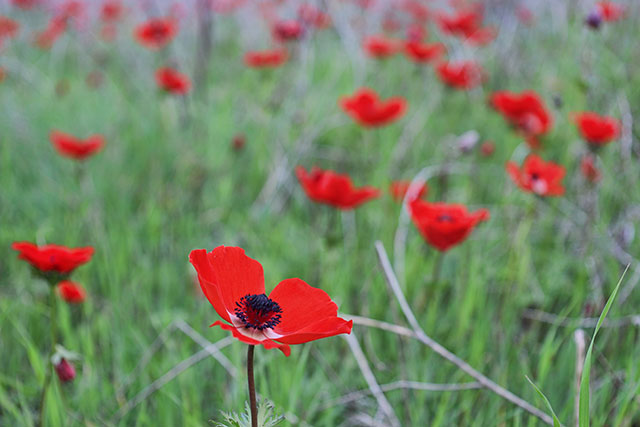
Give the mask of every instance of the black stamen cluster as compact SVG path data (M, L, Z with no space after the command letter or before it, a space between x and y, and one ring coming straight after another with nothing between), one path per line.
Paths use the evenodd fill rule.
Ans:
M269 329L274 327L280 323L282 310L277 302L273 301L264 294L255 294L253 295L247 294L236 303L235 314L245 325L248 328L252 328L261 331L265 329Z

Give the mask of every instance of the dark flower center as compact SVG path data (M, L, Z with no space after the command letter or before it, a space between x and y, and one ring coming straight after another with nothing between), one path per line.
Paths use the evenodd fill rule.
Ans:
M453 222L453 218L449 215L447 214L443 214L439 216L437 218L439 222Z
M530 177L532 179L530 180L537 181L539 178L540 180L540 175L537 173L532 173Z
M280 323L282 310L277 302L273 301L264 294L255 294L253 295L247 294L236 303L235 314L246 326L244 327L256 329L260 331L267 329L271 329Z

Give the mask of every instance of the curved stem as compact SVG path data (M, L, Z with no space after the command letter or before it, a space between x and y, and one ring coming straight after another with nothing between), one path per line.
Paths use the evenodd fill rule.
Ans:
M255 346L250 344L248 348L247 361L247 366L248 384L250 405L251 415L251 423L252 427L258 427L258 419L255 387L253 367L254 352Z
M45 379L41 393L39 409L38 426L42 426L44 424L44 420L46 401L46 396L51 383L52 375L52 366L51 357L54 353L57 342L57 308L56 285L50 285L50 331L51 347L46 361L45 362Z

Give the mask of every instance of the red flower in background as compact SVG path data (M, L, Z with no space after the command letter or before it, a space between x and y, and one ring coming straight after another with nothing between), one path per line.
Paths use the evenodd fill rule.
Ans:
M157 50L166 46L175 36L177 34L178 28L176 21L172 18L154 18L156 19L151 19L137 26L134 32L134 36L141 45L152 50Z
M594 157L591 155L584 155L581 161L580 168L582 174L589 182L596 183L601 180L601 174L600 170L596 167Z
M481 149L481 154L485 157L490 157L495 151L495 144L491 141L486 141L481 144L480 151Z
M282 20L275 23L272 30L273 36L276 40L281 41L294 41L300 39L303 35L304 31L302 26L299 21L293 20Z
M0 83L3 82L6 77L7 73L5 69L6 68L0 67Z
M160 88L170 93L181 95L187 94L191 87L191 82L187 76L169 67L164 67L157 70L155 76L157 84Z
M463 61L459 62L445 62L441 63L436 67L436 71L441 81L452 88L466 90L471 89L481 84L485 77L483 68L478 64L472 61Z
M5 16L0 15L0 44L4 38L16 37L20 26L18 22Z
M73 304L78 304L84 302L86 296L86 292L80 285L68 280L58 283L57 288L58 292L63 299L67 302Z
M421 23L425 23L429 20L430 13L429 9L418 1L416 0L405 0L402 4L402 8L416 21Z
M474 32L468 35L465 41L470 44L476 46L483 46L488 44L494 40L497 36L497 32L495 28L491 27L484 27L478 29Z
M573 118L583 139L594 146L602 146L607 144L616 139L620 136L620 122L615 118L607 116L601 116L593 112L583 112L575 114Z
M339 102L343 110L353 119L361 125L367 127L376 127L388 124L398 119L403 116L407 108L405 99L398 97L393 97L386 100L380 100L377 93L371 89L367 88L359 88L352 96L342 97Z
M401 44L396 40L387 38L383 36L369 36L364 39L362 46L368 56L380 59L389 57L395 55L401 48Z
M421 42L427 37L428 33L426 29L422 25L414 23L408 26L406 30L406 37L407 41L412 42Z
M247 66L254 68L271 68L281 66L288 58L288 54L286 50L282 49L271 49L273 50L253 51L247 52L244 57L244 61Z
M482 25L483 18L481 8L473 7L464 10L460 10L452 15L441 14L437 16L437 22L440 29L443 33L455 36L467 37L477 31Z
M266 295L263 269L260 263L246 255L242 248L221 246L208 253L205 249L193 250L190 254L189 258L196 271L203 292L218 314L225 322L217 321L210 326L220 326L223 330L231 331L234 337L250 345L262 345L267 349L278 348L288 357L290 353L290 346L345 333L350 334L353 323L337 317L337 306L323 290L311 286L300 279L294 278L281 281L268 296Z
M65 18L61 18L56 16L50 20L46 29L40 32L36 33L35 39L35 43L39 48L44 49L50 49L57 39L66 31L67 25Z
M54 365L55 370L58 377L61 382L66 383L71 381L76 377L76 372L74 366L65 359L63 357L58 363Z
M88 262L92 257L94 250L92 247L72 248L52 244L40 246L27 242L14 242L11 247L19 253L19 259L25 260L35 268L41 272L46 273L52 272L67 275L80 266Z
M40 0L10 0L13 5L25 10L31 9L32 8L40 4Z
M113 23L121 19L123 15L124 11L124 7L121 0L105 0L102 4L100 12L100 17L103 22L108 23Z
M349 175L342 175L330 170L322 170L315 167L309 173L301 166L296 167L296 175L303 189L309 198L315 202L327 204L343 210L354 209L366 202L378 197L380 193L379 190L373 187L365 187L355 188Z
M440 58L446 51L446 47L441 43L423 43L416 41L409 41L405 43L405 54L413 61L417 63L428 63Z
M53 145L61 155L78 160L83 160L91 156L101 150L105 143L104 137L100 135L93 135L83 140L69 134L54 130L50 134L50 140Z
M527 137L534 147L538 146L537 137L547 133L550 129L553 123L552 117L538 94L533 91L526 91L519 93L520 94L507 91L497 91L491 97L490 102L494 109L501 113L505 120L515 127Z
M431 203L420 200L414 200L409 205L410 216L423 237L430 245L443 252L448 250L466 239L478 223L489 219L489 212L485 208L472 213L468 212L465 206L457 204Z
M596 3L596 8L599 14L604 21L609 22L614 22L619 20L623 18L626 11L624 6L610 1L603 1Z
M552 162L546 162L536 155L531 153L526 159L523 164L521 169L513 162L508 162L506 166L506 170L514 183L525 192L531 192L541 196L558 196L563 195L565 190L562 184L566 169L562 166Z
M391 184L389 189L393 199L397 202L402 202L404 199L411 185L411 181L395 181L391 183ZM419 199L423 197L428 191L428 187L426 183L427 182L417 185L417 192L411 200Z
M317 29L324 29L328 28L331 24L331 20L330 16L314 6L308 3L305 3L300 5L297 12L299 20L306 25L311 26Z

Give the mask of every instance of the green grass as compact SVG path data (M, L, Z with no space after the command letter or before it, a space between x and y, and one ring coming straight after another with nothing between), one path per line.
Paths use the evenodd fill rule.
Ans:
M220 411L242 411L247 397L243 366L246 349L239 341L222 350L241 374L236 381L211 357L194 365L116 422L112 417L126 400L201 348L182 333L175 331L120 397L117 391L159 334L170 323L181 318L212 343L228 333L207 326L219 319L210 304L199 295L187 254L193 249L236 244L264 265L268 291L284 278L298 277L327 291L340 306L340 311L405 325L376 261L373 242L382 239L390 254L401 208L387 194L355 211L356 241L346 247L339 213L308 201L292 174L296 165L327 167L350 173L358 185L374 185L386 191L391 179L410 179L423 168L453 158L474 172L451 177L446 200L490 209L492 219L478 227L467 241L446 254L439 282L429 283L436 255L410 225L401 285L424 331L494 381L544 409L527 376L543 391L564 425L572 424L576 391L574 329L524 319L522 312L531 307L569 317L584 317L586 305L593 307L590 317L599 314L625 266L611 254L612 231L633 223L630 211L640 200L637 151L629 158L617 141L601 151L604 179L598 187L598 212L592 225L584 225L579 214L589 190L579 175L579 154L585 149L568 118L569 112L588 109L621 117L620 102L624 94L636 119L640 100L640 79L634 68L640 54L635 34L637 15L592 34L576 20L561 29L542 17L537 28L520 30L509 45L501 43L477 53L490 76L483 89L463 94L443 88L429 68L423 74L401 56L382 63L368 60L360 82L335 32L327 31L308 42L313 55L268 73L244 69L233 23L220 18L206 89L182 101L156 92L152 76L162 57L133 44L124 34L115 46L86 44L66 34L50 53L35 50L23 39L8 45L0 61L10 72L0 87L0 351L0 425L33 425L48 348L47 288L10 249L11 241L26 240L96 248L94 259L73 275L90 293L82 306L60 305L59 320L64 346L82 355L76 380L50 394L47 416L50 425L204 425L208 419L222 420ZM345 341L337 337L293 347L290 357L258 347L256 354L257 391L272 400L278 413L290 413L314 426L350 425L356 413L376 414L374 397L322 410L323 402L367 386ZM566 197L541 202L515 189L504 172L504 162L524 152L517 137L485 103L492 90L535 88L551 107L553 95L563 98L542 156L567 166ZM593 425L632 425L640 422L640 347L637 326L601 329L592 352L590 414ZM540 425L538 420L486 390L438 392L396 390L386 394L403 425ZM467 382L471 379L416 341L356 325L355 332L380 385L402 379L438 383ZM353 92L361 83L379 90L383 96L402 95L409 100L409 113L401 121L379 130L363 131L339 112L337 97ZM84 177L78 182L77 164L56 154L47 139L52 128L82 135L103 132L108 140L105 150L86 163ZM448 136L471 129L496 142L497 152L489 159L476 152L460 157ZM405 158L394 158L394 147L410 121L419 121L418 132ZM608 319L639 311L640 294L634 290L622 304L613 303ZM186 35L171 47L186 72L193 68ZM104 86L89 90L83 79L96 68L105 74ZM285 173L275 189L259 195L267 179L279 165ZM236 132L247 135L246 150L234 153L229 144ZM267 106L275 88L285 91L279 108ZM602 282L601 296L592 290L593 264ZM66 96L56 96L55 85L62 79L70 84ZM439 181L431 179L429 201L439 192ZM640 250L637 238L624 249L632 255Z

